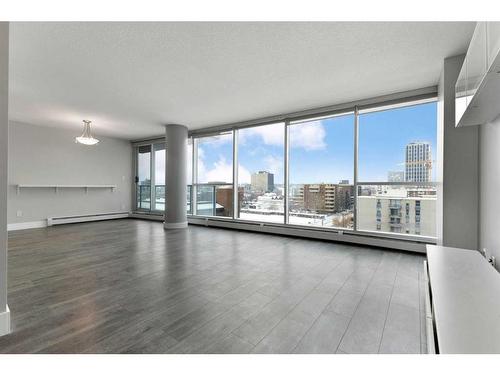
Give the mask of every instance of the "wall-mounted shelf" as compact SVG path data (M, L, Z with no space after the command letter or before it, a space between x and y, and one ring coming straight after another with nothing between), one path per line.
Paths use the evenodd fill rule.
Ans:
M70 185L48 184L17 184L16 187L17 194L20 194L21 189L31 188L30 189L36 188L40 188L44 189L49 188L54 189L57 194L59 189L84 189L87 194L89 189L110 189L113 193L117 186L115 185Z

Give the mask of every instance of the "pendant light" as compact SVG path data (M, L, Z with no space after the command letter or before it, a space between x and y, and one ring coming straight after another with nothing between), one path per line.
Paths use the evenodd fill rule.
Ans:
M87 120L83 120L84 125L83 132L81 136L75 138L75 141L82 144L87 145L94 145L96 144L100 141L91 135L91 128L90 130L91 125L91 121Z

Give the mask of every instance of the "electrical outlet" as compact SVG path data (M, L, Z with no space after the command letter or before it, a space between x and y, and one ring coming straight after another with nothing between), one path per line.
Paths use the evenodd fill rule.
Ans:
M16 214L17 214L17 217L22 217L22 213L23 214L21 210L18 210Z

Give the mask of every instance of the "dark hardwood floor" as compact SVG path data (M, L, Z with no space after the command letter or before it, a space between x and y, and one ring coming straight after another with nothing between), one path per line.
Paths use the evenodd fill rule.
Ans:
M162 223L125 219L9 232L9 300L13 329L12 334L0 338L0 352L5 353L418 353L426 351L423 321L422 255L295 238L194 226L186 230L164 231Z

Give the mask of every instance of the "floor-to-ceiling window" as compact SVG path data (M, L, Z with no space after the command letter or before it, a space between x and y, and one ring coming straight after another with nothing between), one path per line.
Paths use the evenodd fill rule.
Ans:
M435 164L437 128L436 102L432 98L416 102L405 102L388 106L354 108L343 112L319 117L313 116L241 128L236 127L223 132L194 135L187 143L187 213L196 216L213 216L271 224L301 226L393 236L432 238L436 236L436 209ZM162 211L165 204L165 144L160 142L137 146L137 210Z
M194 138L194 151L196 155L194 159L195 167L194 185L195 191L191 194L195 195L196 204L195 211L196 215L231 217L233 216L233 131L202 137Z
M237 169L238 203L239 208L238 217L243 220L284 223L285 219L284 198L284 161L285 123L280 123L247 128L237 130L237 155L238 165Z
M346 228L353 229L353 218L354 186L353 182L354 170L354 113L349 113L330 117L308 119L289 123L289 178L288 191L289 213L288 222L292 224L336 228Z
M358 174L357 222L357 230L431 237L436 237L436 198L434 158L436 154L437 135L436 120L436 104L432 102L423 104L391 108L375 108L360 112L359 119Z

